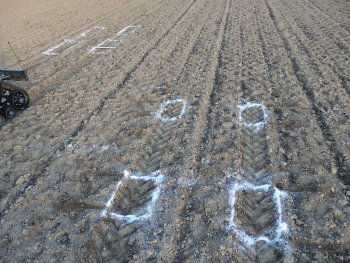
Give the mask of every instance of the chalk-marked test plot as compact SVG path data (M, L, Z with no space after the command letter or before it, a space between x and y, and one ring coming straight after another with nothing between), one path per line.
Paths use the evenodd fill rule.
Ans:
M273 186L270 176L266 174L262 176L260 170L256 174L255 178L266 178L269 180L249 182L249 178L245 178L246 174L244 171L238 175L229 189L229 204L231 211L227 228L227 232L234 232L241 241L249 246L254 246L257 242L262 241L274 246L280 246L287 250L289 249L287 243L283 238L289 231L287 223L282 220L282 200L287 197L287 193ZM238 117L239 124L243 127L243 136L249 134L253 140L260 142L262 136L266 136L264 131L269 116L267 108L261 103L251 102L245 102L245 104L237 106L239 110ZM262 155L260 151L252 151L258 155ZM262 142L267 143L266 138ZM257 156L250 156L249 158L254 158Z
M125 37L129 34L136 32L141 26L140 25L136 25L134 26L128 26L119 31L115 39L108 38L97 45L89 49L89 53L92 54L96 55L101 54L105 54L108 50L112 49L116 49L122 42Z
M252 130L252 131L256 131L260 130L264 128L268 119L268 112L266 108L263 104L259 103L246 102L244 105L240 105L236 106L239 108L239 113L238 117L239 119L239 123L243 126Z
M156 118L164 122L172 121L176 121L182 118L185 114L187 105L185 100L181 99L175 99L173 100L167 100L166 102L162 103L159 109L156 114Z
M159 197L164 179L164 175L162 175L160 171L153 172L152 174L145 176L139 173L132 174L125 170L123 179L118 183L115 189L106 203L104 209L101 213L101 217L109 217L129 223L136 221L144 220L152 216L156 203Z
M81 42L86 39L94 36L100 32L105 29L105 27L97 26L95 26L77 35L67 39L65 39L59 43L51 47L47 50L41 53L48 56L53 56L58 55L64 51L69 49L75 46Z
M288 195L279 189L268 184L257 186L246 182L240 183L236 182L230 187L229 194L229 202L231 210L229 221L227 228L228 231L232 231L236 233L238 238L247 245L251 246L255 245L259 241L264 241L270 244L286 244L282 238L282 234L288 234L288 227L287 223L283 221L282 216L282 200ZM267 192L271 190L273 191L273 199L275 206L275 211L277 214L275 225L273 233L269 233L264 235L256 236L252 236L247 234L245 230L240 227L236 222L236 212L237 194L242 191L248 191Z

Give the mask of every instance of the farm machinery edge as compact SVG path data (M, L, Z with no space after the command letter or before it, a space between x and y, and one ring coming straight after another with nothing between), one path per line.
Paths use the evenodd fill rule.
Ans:
M26 70L20 69L0 69L0 127L5 124L9 120L15 118L18 114L28 108L29 104L29 96L27 92L13 84L7 81L17 81L28 80Z

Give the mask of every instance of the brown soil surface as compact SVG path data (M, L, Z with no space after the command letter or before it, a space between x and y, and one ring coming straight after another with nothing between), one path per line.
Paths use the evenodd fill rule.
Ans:
M74 1L60 0L2 0L0 6L0 67L18 67L7 41L11 42L24 68L28 68L29 82L14 83L27 90L31 98L31 106L17 117L0 128L0 262L350 262L350 3L346 0L267 0L257 1L217 0L78 0ZM110 49L99 49L95 54L90 50L103 42ZM42 54L54 47L55 55Z

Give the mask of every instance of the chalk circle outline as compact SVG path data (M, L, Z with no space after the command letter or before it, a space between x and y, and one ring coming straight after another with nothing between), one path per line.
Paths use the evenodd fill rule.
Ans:
M226 227L226 231L236 233L239 240L249 246L253 246L260 241L264 241L269 244L282 244L283 248L287 246L287 242L283 239L282 234L288 234L289 232L288 224L282 220L282 199L286 199L287 193L274 187L270 184L266 184L257 186L250 183L245 182L240 184L239 182L235 182L230 186L229 191L229 205L231 210L228 224ZM273 198L277 212L276 227L274 231L274 238L270 238L264 235L253 237L249 235L242 229L235 224L236 211L235 210L236 196L237 192L244 190L261 191L267 192L272 188L273 190Z
M144 176L140 173L133 174L126 170L124 170L124 176L121 181L119 181L115 189L112 193L110 197L105 204L105 208L101 212L101 217L109 217L113 219L117 219L123 221L127 223L131 223L135 221L141 221L147 219L151 217L157 201L160 195L162 185L164 181L165 176L159 170L152 173L150 175ZM113 200L116 194L125 181L129 180L153 181L156 185L155 190L154 188L151 192L152 199L145 204L146 213L139 215L131 214L125 215L118 213L109 211L111 206L112 206Z
M239 117L238 115L239 123L242 125L254 131L258 131L264 128L266 124L269 117L269 114L267 109L266 106L261 103L255 102L247 102L243 105L237 105L237 106L239 109ZM261 108L261 109L263 112L263 121L257 122L251 122L244 120L243 116L242 115L245 110L249 109L250 108Z
M176 121L180 119L185 115L187 107L187 104L185 100L183 99L174 99L172 100L168 100L162 103L159 109L156 114L156 118L164 122L172 122ZM177 116L169 118L170 117L162 117L163 113L167 106L172 105L177 103L182 103L183 106L182 107L180 114Z

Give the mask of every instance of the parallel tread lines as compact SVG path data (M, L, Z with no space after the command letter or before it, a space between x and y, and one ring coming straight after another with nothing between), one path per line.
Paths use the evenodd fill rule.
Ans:
M65 141L62 142L53 152L48 158L38 173L33 176L27 186L23 188L18 192L14 196L11 201L8 201L3 211L0 212L0 220L4 215L4 211L8 210L16 201L19 198L25 194L27 188L31 185L35 185L38 178L44 175L45 171L51 164L56 153L61 150L64 150L68 144L72 143L78 135L84 128L89 122L93 116L98 115L108 100L113 96L130 80L131 76L138 68L144 61L152 51L158 47L164 37L170 33L170 32L176 25L188 12L195 2L196 1L192 1L189 5L175 22L157 41L151 48L147 50L137 63L131 68L125 76L122 82L110 91L90 114L80 122L80 123Z
M347 165L342 164L346 160L344 154L337 148L335 139L325 118L321 109L317 105L314 92L310 86L308 81L298 63L295 57L288 52L288 56L292 62L294 73L297 79L305 94L309 100L313 110L316 116L317 121L321 131L329 149L332 154L338 168L337 174L339 179L344 181L345 185L350 183L346 177L349 173ZM291 50L290 44L279 27L276 18L272 9L267 0L264 0L269 13L271 19L274 24L279 35L285 45L287 51Z
M201 153L201 146L202 144L208 129L208 116L210 113L210 106L213 99L214 91L216 87L219 74L219 67L221 52L223 48L224 38L227 27L229 15L229 11L231 6L231 0L226 0L226 2L223 15L222 16L219 28L218 37L216 44L212 52L211 63L211 71L208 75L207 81L205 85L205 90L199 108L200 115L197 118L195 125L195 129L192 138L198 138L193 142L194 148L191 152L191 158L187 164L191 166L192 163L197 163ZM181 213L181 220L185 225L180 233L180 237L177 241L177 247L181 247L180 243L184 240L184 237L188 234L189 230L189 223L183 220L186 216L186 212L184 209ZM181 262L184 260L184 256L179 249L174 257L177 260L174 262ZM186 197L187 200L189 200L192 193L189 193ZM199 169L197 164L194 168L195 172ZM203 129L202 125L205 125L205 128Z

